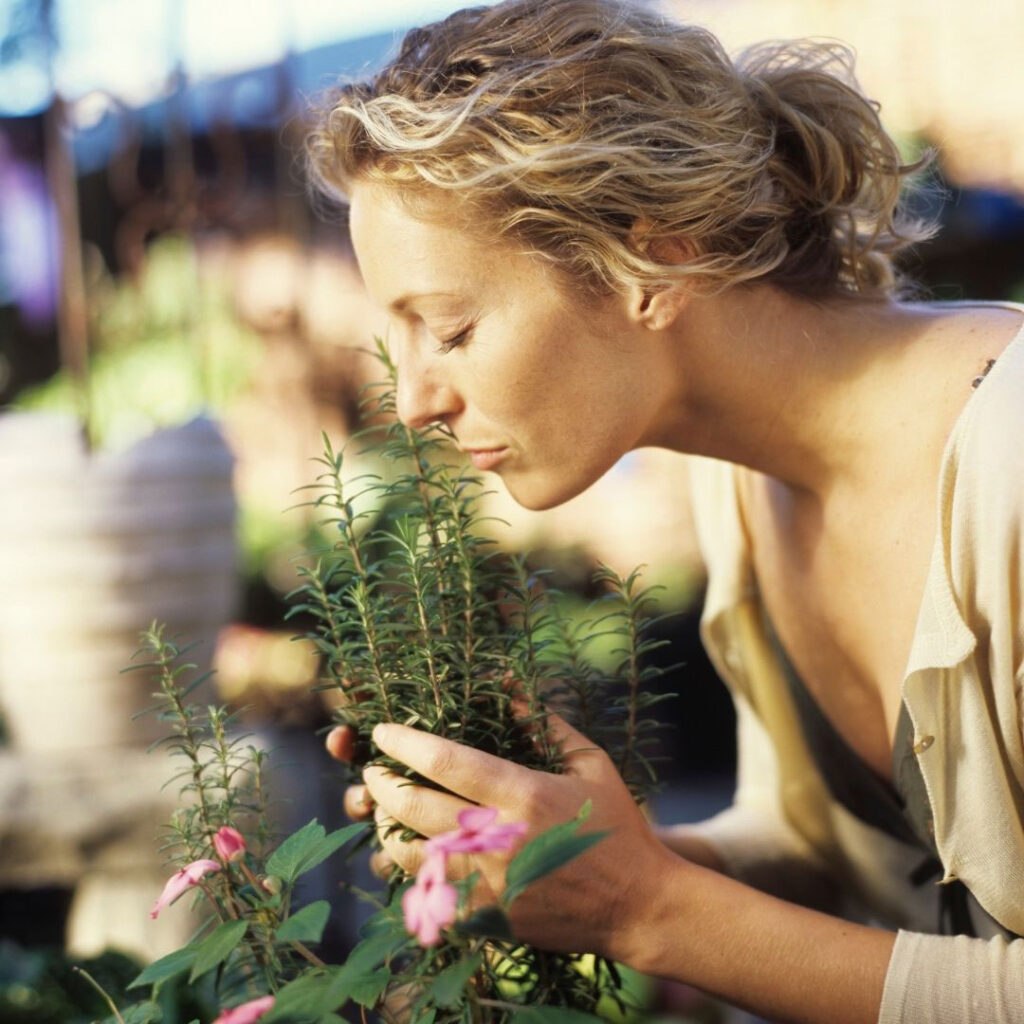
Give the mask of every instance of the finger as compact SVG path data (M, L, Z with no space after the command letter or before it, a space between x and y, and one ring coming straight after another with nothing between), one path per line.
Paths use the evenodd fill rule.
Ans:
M425 857L424 840L416 838L403 840L402 836L404 831L400 826L396 828L399 823L378 806L374 814L378 837L383 852L392 862L409 874L416 874Z
M585 778L596 778L604 775L610 763L607 753L558 715L551 712L547 717L547 731L550 738L561 750L564 758L565 772Z
M587 778L596 778L606 772L609 761L605 752L595 743L569 724L563 717L551 711L537 715L526 699L518 696L511 700L512 711L519 720L528 720L532 730L545 727L549 740L559 747L565 759L565 773Z
M343 807L347 816L355 821L365 820L369 818L374 806L374 802L365 785L357 785L346 788L343 800Z
M420 870L430 853L424 840L418 838L403 840L400 831L392 831L388 834L390 826L386 825L382 832L382 849L371 856L370 866L376 873L379 865L381 869L389 872L397 866L408 875L413 876ZM464 854L454 854L445 859L445 876L451 882L467 877L480 867L476 859Z
M356 742L356 732L353 727L346 725L338 725L330 730L325 739L325 746L330 756L336 760L346 763L350 763L354 757Z
M511 797L529 784L530 770L479 750L403 725L388 723L375 726L373 740L383 752L397 759L428 779L439 784L445 789L478 804L501 804L503 797Z
M373 801L394 819L423 836L431 837L456 828L458 815L472 805L465 800L451 794L416 785L380 766L367 766L363 773L367 791Z
M378 877L386 880L395 867L395 863L388 853L383 849L374 852L370 858L369 865L372 872Z

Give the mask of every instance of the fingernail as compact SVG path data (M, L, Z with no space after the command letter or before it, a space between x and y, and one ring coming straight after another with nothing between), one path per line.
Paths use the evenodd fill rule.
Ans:
M381 723L374 727L372 735L374 741L378 746L382 746L386 743L389 736L393 731L389 724Z

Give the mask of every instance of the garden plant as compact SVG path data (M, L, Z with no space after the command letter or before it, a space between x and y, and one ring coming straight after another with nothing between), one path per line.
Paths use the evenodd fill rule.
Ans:
M367 393L368 426L339 452L325 439L319 474L306 493L331 539L302 565L290 604L322 656L322 686L342 691L336 718L355 738L351 770L379 763L424 785L432 784L382 754L372 741L374 726L392 721L415 726L542 771L560 772L563 752L548 737L545 718L553 709L607 750L639 802L656 782L650 751L657 725L648 683L663 670L645 666L654 601L635 571L625 578L602 566L596 579L606 590L586 618L570 618L542 572L529 571L525 558L504 553L484 531L481 481L453 460L446 429L411 430L394 417L396 370L383 343L376 345L387 378ZM191 942L147 967L131 986L151 990L150 998L120 1011L111 1003L111 1021L140 1024L161 1019L155 996L172 979L214 979L222 1024L340 1021L347 1014L423 1024L594 1020L628 1011L622 976L614 963L593 956L548 953L515 941L508 910L529 884L561 867L604 837L586 826L589 809L522 844L509 864L504 892L493 906L471 907L475 876L452 883L445 872L451 854L513 848L521 843L525 825L497 821L494 809L478 806L462 813L456 830L429 840L426 860L414 878L393 869L379 893L364 893L374 908L345 964L325 964L315 952L332 911L326 900L295 906L295 882L344 847L351 854L377 842L375 831L361 822L329 833L315 819L283 840L274 835L268 813L266 754L235 733L232 714L222 707L192 705L188 694L199 684L181 646L157 624L144 634L145 664L159 683L155 710L170 728L167 741L181 760L182 805L169 827L166 850L175 869L151 910L154 918L185 893L193 893L209 915ZM347 475L346 454L376 450L387 468L379 474ZM612 656L600 663L589 655L596 644Z

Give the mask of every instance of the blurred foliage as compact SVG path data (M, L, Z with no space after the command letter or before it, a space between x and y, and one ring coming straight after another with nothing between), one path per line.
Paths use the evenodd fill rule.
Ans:
M132 1001L125 987L139 972L142 965L134 959L118 951L106 951L93 958L74 958L57 949L26 949L8 940L0 940L0 1024L90 1024L97 1021L113 1020L109 1006L96 990L75 968L83 968L120 1006ZM188 987L183 984L168 983L162 987L158 1000L162 1024L179 1024L196 1019L211 1019L218 1012L207 983Z
M233 312L228 281L207 267L200 268L193 243L182 236L164 235L151 244L137 280L127 277L114 280L104 270L94 274L90 289L90 344L92 352L88 384L89 434L95 447L121 450L160 427L183 423L202 412L220 411L245 388L254 371L261 352L258 337L240 324ZM63 370L47 382L22 392L13 403L17 409L75 412L75 383Z

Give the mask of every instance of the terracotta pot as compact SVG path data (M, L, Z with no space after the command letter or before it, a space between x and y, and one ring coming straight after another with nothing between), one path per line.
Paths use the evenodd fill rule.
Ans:
M0 416L0 701L11 740L19 749L43 751L145 743L166 731L151 715L133 723L131 715L151 704L152 681L143 673L121 674L139 645L139 632L155 620L167 623L169 636L179 633L200 645L190 658L208 666L216 633L236 612L239 590L234 530L236 507L232 486L233 457L216 423L205 418L158 431L122 453L86 453L75 420L47 414L11 413Z

